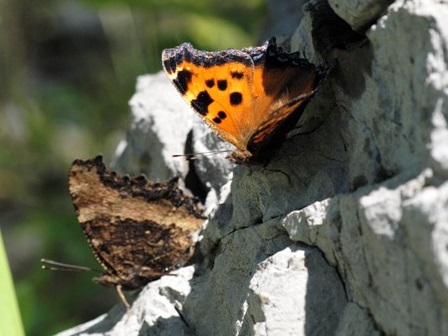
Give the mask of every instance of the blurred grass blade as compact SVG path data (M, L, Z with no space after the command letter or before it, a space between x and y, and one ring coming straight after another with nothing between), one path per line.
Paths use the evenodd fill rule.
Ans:
M0 303L0 335L6 335L23 336L24 332L16 297L12 278L9 267L5 249L4 249L2 236L0 230Z

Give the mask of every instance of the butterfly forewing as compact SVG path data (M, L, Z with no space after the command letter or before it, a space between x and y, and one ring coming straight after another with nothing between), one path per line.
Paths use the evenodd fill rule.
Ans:
M247 128L245 124L241 123L248 111L252 110L253 64L252 58L245 52L238 50L222 52L204 52L195 50L188 44L184 44L176 48L164 50L162 56L164 68L170 79L184 98L207 124L224 139L238 147L242 143L245 136L247 137Z

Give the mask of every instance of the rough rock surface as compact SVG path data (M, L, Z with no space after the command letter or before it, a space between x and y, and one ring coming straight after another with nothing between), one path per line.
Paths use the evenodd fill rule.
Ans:
M353 1L329 1L338 18L324 2L314 1L306 6L303 19L291 41L291 47L301 50L314 62L336 58L338 62L326 85L308 106L299 130L312 130L298 133L281 146L277 155L266 168L238 166L234 168L232 179L226 182L230 167L217 156L207 158L207 167L200 159L194 162L197 179L219 197L213 205L209 198L209 219L202 233L201 250L204 256L203 263L179 271L182 276L167 276L150 284L139 294L127 316L119 306L102 319L91 322L89 327L81 326L62 334L110 335L155 335L448 335L448 107L448 4L439 1L415 0L393 2ZM165 86L159 110L143 104L142 128L147 139L158 139L167 149L163 135L144 120L163 118L175 100L176 92L159 75L149 79L147 85ZM137 147L128 149L134 159L152 149L142 141ZM185 128L193 127L193 139L208 139L203 128L188 123ZM195 116L185 105L174 118L194 120ZM173 158L152 152L168 167ZM176 140L183 149L186 138ZM350 26L358 30L357 34L350 30ZM182 312L182 320L174 307Z
M157 74L138 77L136 92L129 103L132 112L131 117L131 122L127 136L119 145L112 163L112 168L120 172L132 175L145 174L150 180L165 180L174 176L182 177L187 187L197 196L212 206L216 202L218 191L227 180L233 166L223 155L215 155L211 156L199 155L196 160L189 161L184 157L172 157L176 155L181 155L229 149L230 145L222 141L205 126L199 119L194 117L190 108L176 91L163 72ZM191 131L195 124L195 133ZM193 170L193 162L197 164Z

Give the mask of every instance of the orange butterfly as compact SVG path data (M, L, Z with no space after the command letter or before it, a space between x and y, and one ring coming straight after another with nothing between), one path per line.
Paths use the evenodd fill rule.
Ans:
M274 36L261 47L247 48L240 50L231 49L215 52L197 51L188 42L172 49L165 49L162 54L163 67L169 78L183 97L193 108L207 125L219 136L235 146L236 150L228 157L238 164L264 162L271 148L294 127L301 115L308 100L312 97L324 80L329 68L322 66L317 67L305 59L299 57L299 53L287 53L277 46Z

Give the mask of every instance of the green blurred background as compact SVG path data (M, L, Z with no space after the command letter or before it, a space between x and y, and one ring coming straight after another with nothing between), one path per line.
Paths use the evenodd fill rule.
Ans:
M15 0L0 0L0 225L15 285L24 327L27 335L49 335L89 320L109 310L118 300L113 289L107 289L91 282L94 273L47 272L40 269L40 257L98 268L78 223L68 194L67 179L68 168L75 158L89 158L103 152L106 163L110 160L116 146L125 134L129 118L127 102L133 94L137 76L161 70L160 56L162 49L188 41L199 49L213 50L257 44L265 15L266 3L262 0L184 0L115 0L43 0L37 1Z

